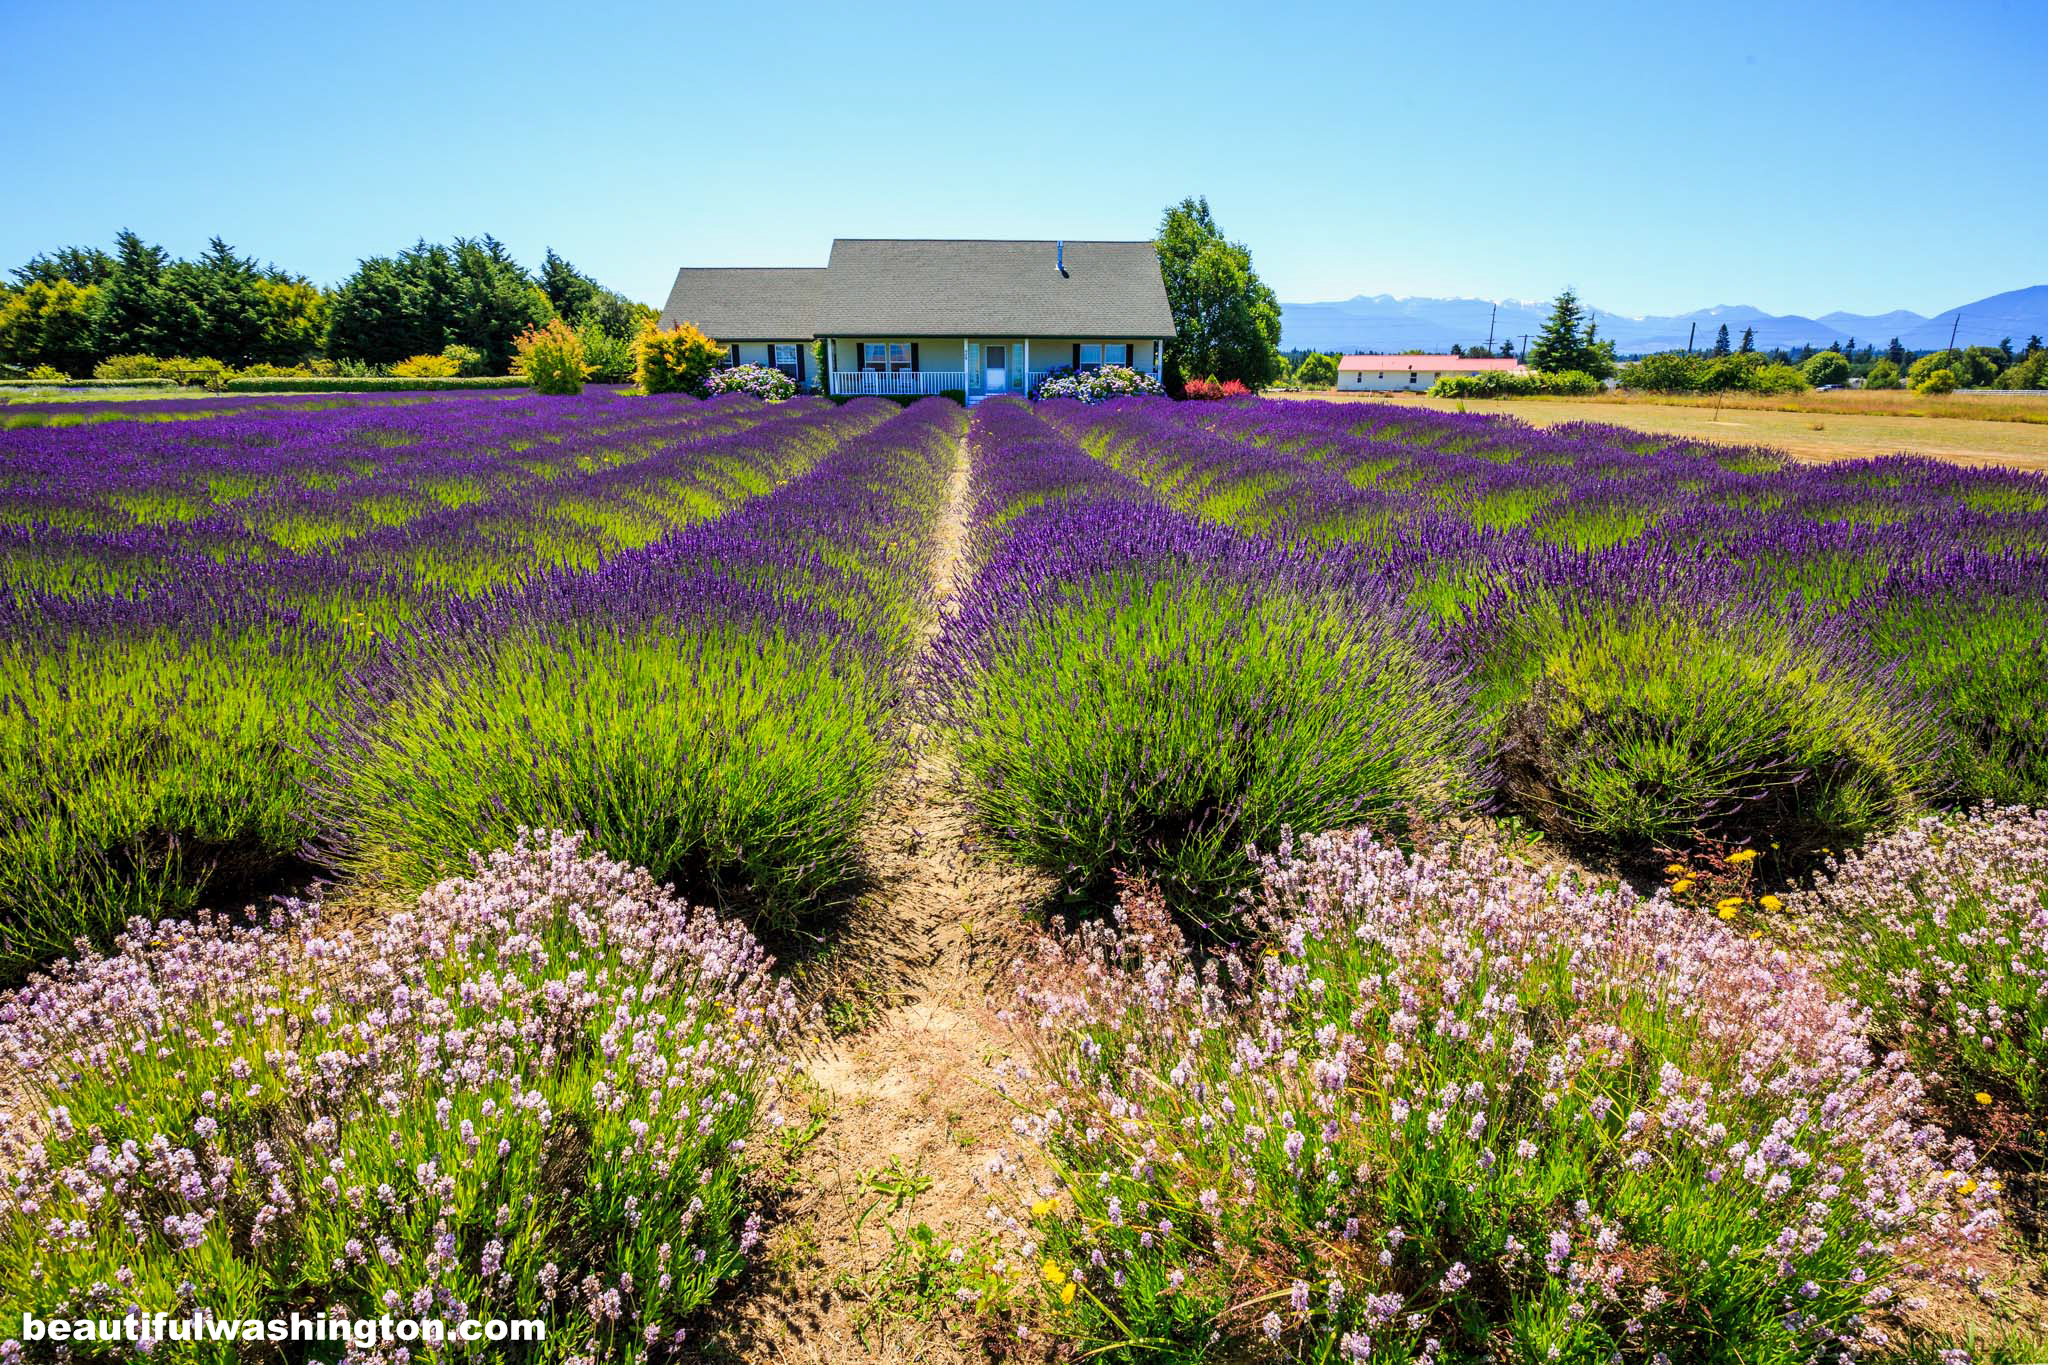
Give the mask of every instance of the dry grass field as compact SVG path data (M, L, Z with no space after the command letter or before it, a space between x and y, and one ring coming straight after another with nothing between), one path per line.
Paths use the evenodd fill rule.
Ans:
M1711 399L1613 394L1583 399L1541 398L1454 400L1395 394L1290 393L1275 396L1343 401L1399 401L1448 410L1505 413L1543 426L1572 421L1604 422L1718 442L1775 446L1803 459L1830 460L1905 452L1972 464L2048 471L2048 395L1952 395L1936 398L1901 392L1844 391L1780 397L1736 396L1716 408Z

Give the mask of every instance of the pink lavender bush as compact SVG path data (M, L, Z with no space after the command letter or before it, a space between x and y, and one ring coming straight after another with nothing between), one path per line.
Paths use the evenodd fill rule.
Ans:
M1985 807L1958 818L1927 818L1835 862L1810 891L1789 897L1787 909L1809 917L1831 948L1837 973L1851 992L1869 1007L1881 1032L1897 1040L1918 1068L1941 1078L1944 1100L1977 1131L2015 1153L2043 1154L2039 1131L2048 1112L2048 811Z
M748 1134L771 1115L796 1004L754 939L738 924L676 902L640 871L583 852L579 836L530 834L375 927L329 929L316 905L285 901L253 927L210 916L191 923L135 921L112 954L60 964L0 1006L0 1049L32 1092L0 1126L0 1289L13 1312L72 1318L205 1310L235 1320L317 1311L446 1318L544 1318L551 1358L632 1360L678 1338L685 1318L740 1268L757 1235L742 1203Z
M1866 1041L1867 1019L1798 960L1669 900L1543 872L1473 844L1408 856L1363 834L1328 834L1264 860L1253 907L1270 924L1270 948L1196 961L1154 894L1128 891L1113 925L1090 925L1045 947L1022 994L1034 1065L1013 1083L1030 1114L1018 1128L1042 1146L1063 1178L1004 1219L1071 1334L1120 1358L1190 1360L1225 1355L1324 1360L1829 1360L1882 1338L1878 1318L1907 1266L1967 1275L1966 1252L2002 1215L1970 1147L1921 1122L1922 1084L1900 1055L1877 1056Z

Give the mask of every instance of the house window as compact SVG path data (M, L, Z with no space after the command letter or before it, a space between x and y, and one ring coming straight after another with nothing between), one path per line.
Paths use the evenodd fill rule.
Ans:
M887 373L908 371L912 368L911 347L909 343L897 342L862 343L863 369Z
M1412 384L1417 381L1417 373L1412 370L1408 372L1408 382Z
M1131 346L1127 343L1082 343L1078 346L1080 367L1086 368L1108 365L1128 366L1131 362Z
M771 347L773 367L792 378L797 377L797 345L777 343Z

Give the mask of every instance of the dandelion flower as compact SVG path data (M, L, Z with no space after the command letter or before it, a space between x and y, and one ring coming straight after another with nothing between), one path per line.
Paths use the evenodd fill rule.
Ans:
M1716 908L1724 912L1739 909L1744 903L1744 898L1739 896L1729 896L1717 902Z
M1667 875L1676 877L1684 875L1686 868L1681 864L1675 863L1667 866L1664 870Z
M1051 1211L1053 1205L1050 1200L1041 1199L1033 1203L1031 1210L1032 1216L1041 1218Z
M1977 1103L1981 1105L1989 1105L1992 1101L1992 1096L1987 1092L1980 1091L1975 1094L1974 1098Z
M1758 903L1765 911L1774 913L1782 909L1783 901L1771 893L1759 897Z
M1055 1285L1061 1284L1066 1278L1065 1272L1054 1260L1047 1260L1042 1267L1042 1275L1048 1283Z
M1718 917L1723 920L1731 920L1736 917L1739 907L1724 904L1718 908Z
M1732 865L1741 865L1752 861L1759 855L1755 849L1744 849L1729 855L1727 861Z
M1973 1179L1966 1179L1957 1187L1960 1194L1967 1195L1974 1193L1977 1188L1977 1182Z
M1682 878L1672 884L1671 889L1674 894L1681 894L1691 889L1695 882L1690 878Z
M1071 1280L1062 1285L1059 1296L1062 1305L1071 1305L1076 1297L1076 1286Z

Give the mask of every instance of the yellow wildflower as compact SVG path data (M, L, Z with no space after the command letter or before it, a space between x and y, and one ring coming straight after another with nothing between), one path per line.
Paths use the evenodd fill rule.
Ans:
M1731 896L1717 902L1716 908L1724 912L1736 910L1744 903L1744 898L1737 896Z
M1051 1201L1042 1199L1033 1203L1031 1210L1032 1216L1041 1218L1051 1211L1053 1205Z
M1992 1101L1992 1096L1987 1092L1977 1092L1974 1097L1976 1102L1981 1105L1989 1105Z
M1674 894L1681 894L1691 889L1694 884L1693 880L1689 878L1683 878L1673 883L1671 889Z
M1718 914L1719 918L1725 921L1734 919L1738 912L1738 908L1724 905L1718 909Z
M1759 898L1759 906L1767 912L1775 912L1782 909L1783 902L1773 894L1765 894Z
M1061 1288L1059 1297L1062 1305L1071 1305L1076 1295L1076 1285L1070 1281Z
M1042 1267L1042 1275L1048 1283L1055 1285L1062 1283L1066 1278L1065 1273L1056 1261L1047 1260Z
M1732 865L1741 865L1754 860L1759 855L1755 849L1744 849L1730 855L1727 860Z
M1958 1186L1958 1192L1964 1195L1968 1195L1974 1192L1977 1188L1977 1182L1973 1179L1967 1179Z
M1675 863L1667 866L1664 870L1667 875L1676 876L1682 876L1686 870L1683 865Z

